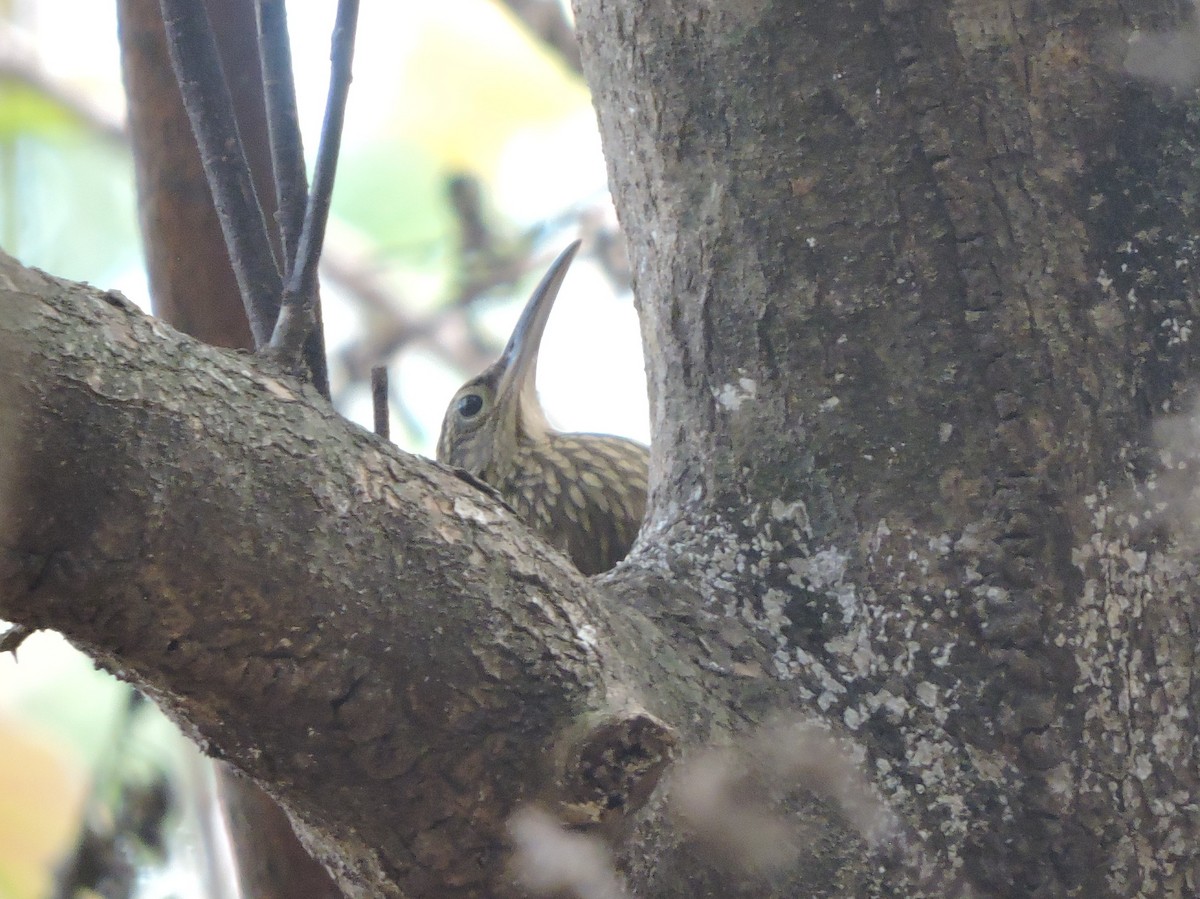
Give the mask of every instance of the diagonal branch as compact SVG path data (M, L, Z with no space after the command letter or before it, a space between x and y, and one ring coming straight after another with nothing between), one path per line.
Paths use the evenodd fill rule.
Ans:
M646 681L617 652L641 653L654 626L631 610L609 611L582 577L499 505L440 466L405 454L341 419L301 384L260 371L253 358L208 348L143 315L120 297L48 278L0 257L0 616L36 627L52 627L148 692L208 747L272 787L338 871L351 895L431 895L430 884L457 882L463 896L494 895L503 878L503 822L519 803L534 798L580 815L620 816L646 799L670 752L670 731L631 703ZM619 740L625 754L597 769L608 740Z

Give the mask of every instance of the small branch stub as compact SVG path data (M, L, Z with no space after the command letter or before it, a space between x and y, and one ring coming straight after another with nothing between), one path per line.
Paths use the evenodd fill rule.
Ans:
M371 370L371 389L372 397L374 433L385 439L390 439L389 408L389 387L388 372L386 366L374 366Z
M586 721L583 730L568 738L561 753L556 804L563 822L575 826L612 826L622 822L646 803L673 757L678 738L674 730L645 710L634 710Z

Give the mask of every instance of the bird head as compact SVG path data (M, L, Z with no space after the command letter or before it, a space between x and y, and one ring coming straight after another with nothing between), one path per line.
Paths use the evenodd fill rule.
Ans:
M549 429L536 392L536 369L541 340L555 299L580 242L576 240L557 257L531 295L499 359L481 374L465 383L455 394L446 411L437 448L437 458L443 463L458 466L482 477L498 454L513 452L521 441L542 439Z

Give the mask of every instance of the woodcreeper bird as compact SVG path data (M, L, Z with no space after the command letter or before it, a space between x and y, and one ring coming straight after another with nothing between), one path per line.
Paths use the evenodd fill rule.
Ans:
M515 512L550 544L567 554L581 572L589 575L610 569L626 555L640 527L646 504L648 450L640 444L615 436L558 432L549 426L537 395L535 380L541 339L555 299L579 245L576 240L554 261L527 303L500 358L483 373L465 383L453 397L445 415L437 449L438 461L464 469L496 489Z

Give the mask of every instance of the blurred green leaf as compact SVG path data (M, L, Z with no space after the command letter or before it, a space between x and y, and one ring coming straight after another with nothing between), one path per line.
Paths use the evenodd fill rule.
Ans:
M83 135L86 129L75 114L58 100L27 83L13 78L0 76L0 140L20 136L40 136L52 138Z
M412 144L385 142L362 146L350 152L340 170L333 202L334 214L370 237L386 255L416 266L425 266L440 256L448 240L454 237L453 216L439 161Z

